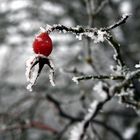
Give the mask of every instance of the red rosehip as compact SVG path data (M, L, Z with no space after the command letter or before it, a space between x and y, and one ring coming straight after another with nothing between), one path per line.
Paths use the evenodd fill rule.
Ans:
M41 54L45 56L49 56L52 51L53 46L52 45L52 41L48 34L45 32L40 33L42 34L37 35L33 43L33 49L36 54Z

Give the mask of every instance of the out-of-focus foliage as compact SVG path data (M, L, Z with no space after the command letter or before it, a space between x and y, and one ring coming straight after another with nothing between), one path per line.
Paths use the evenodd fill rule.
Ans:
M121 53L123 58L131 69L135 64L139 62L140 58L139 54L140 50L139 43L140 45L140 4L139 0L109 0L100 12L96 16L89 17L88 12L87 2L92 0L29 0L0 0L0 140L17 140L21 139L26 140L31 140L58 139L58 135L53 133L41 125L35 124L36 128L32 126L30 127L20 129L25 123L35 121L48 126L59 132L65 131L65 127L70 121L64 118L59 114L57 109L45 96L49 94L62 103L62 107L66 113L76 117L81 117L90 103L95 97L95 94L93 90L94 85L98 82L97 80L82 82L77 86L72 80L74 73L71 72L77 69L81 72L88 74L105 73L107 74L111 72L110 66L114 64L114 60L112 59L113 51L107 43L100 44L96 44L85 39L81 41L77 40L72 34L63 34L55 32L50 35L53 41L54 49L52 53L51 58L55 66L55 76L56 86L52 87L49 82L48 73L48 67L44 68L34 88L34 91L31 93L26 90L25 61L33 54L32 47L32 42L34 37L38 32L40 26L44 27L48 24L62 24L68 26L75 26L79 25L86 26L90 26L99 28L108 26L115 22L123 13L131 13L132 15L125 25L120 26L112 31L116 39L121 44ZM110 125L125 137L128 137L128 130L132 131L134 130L129 128L135 128L132 140L136 140L140 139L138 132L140 131L138 117L135 111L131 108L127 108L123 105L118 103L115 98L104 107L104 112L100 113L96 118L109 125ZM94 126L102 139L107 140L117 140L118 138L110 133L107 128L98 124ZM93 14L103 0L94 0L93 10ZM70 125L67 132L61 139L68 138L71 127ZM139 84L136 82L137 95L139 95ZM94 65L90 65L89 55L91 57ZM91 50L91 54L89 54L89 44L90 42ZM88 24L91 17L92 23ZM139 100L139 96L136 96L137 100ZM110 83L113 84L112 80Z

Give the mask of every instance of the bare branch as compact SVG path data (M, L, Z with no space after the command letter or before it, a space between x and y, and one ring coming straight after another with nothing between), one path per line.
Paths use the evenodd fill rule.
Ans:
M115 55L114 53L114 58L118 65L122 68L126 65L125 64L123 60L122 59L120 51L120 45L114 40L112 36L108 36L107 38L106 36L106 39L112 47L114 49Z
M73 81L77 81L75 80L80 81L85 80L89 80L92 79L90 80L99 79L104 79L117 80L121 80L125 79L125 76L119 75L88 75L90 76L85 76L73 77Z
M109 0L103 0L100 5L99 5L95 11L92 15L94 17L98 15L105 6L107 3L108 5Z
M121 19L113 24L114 25L111 25L108 27L103 28L102 30L104 31L108 31L113 29L121 25L122 24L126 23L126 21L130 15L126 14L124 15L123 15Z
M132 79L137 78L138 79L140 75L140 69L127 73L127 75L126 75L124 80L120 83L118 83L114 85L110 88L110 94L115 95L113 94L118 93L119 94L121 89L127 86L129 86L130 83Z

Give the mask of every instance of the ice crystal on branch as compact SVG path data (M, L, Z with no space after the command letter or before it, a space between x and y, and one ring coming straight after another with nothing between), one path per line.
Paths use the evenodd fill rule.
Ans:
M135 68L140 68L140 61L138 65L137 63L135 66Z
M84 28L80 26L74 27L67 27L63 25L57 24L52 25L54 26L47 25L46 28L46 32L49 33L53 32L55 30L59 32L64 33L71 32L76 35L76 39L77 37L80 41L81 39L82 41L83 37L87 37L91 38L94 42L95 43L103 42L104 41L104 37L107 33L106 31L95 29L97 28Z
M73 77L72 79L77 85L79 83L78 78L79 77Z

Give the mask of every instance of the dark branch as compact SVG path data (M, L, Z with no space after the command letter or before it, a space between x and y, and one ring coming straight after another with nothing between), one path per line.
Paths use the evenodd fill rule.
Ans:
M130 15L126 15L128 14L124 15L123 15L121 19L112 25L111 25L108 27L103 28L102 31L108 31L113 29L121 25L122 24L126 23L126 21Z
M114 58L118 65L121 66L122 69L125 65L125 64L122 59L120 51L120 45L114 40L112 36L108 36L107 38L106 36L106 39L113 48L115 53L114 56Z
M74 81L78 80L77 81L85 80L89 80L92 79L90 80L99 79L104 79L117 80L121 80L125 79L125 76L119 75L90 75L88 76L84 76L74 77L73 80Z

